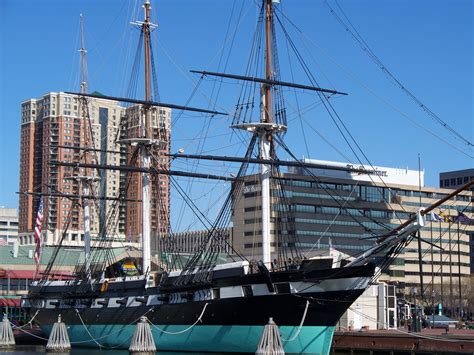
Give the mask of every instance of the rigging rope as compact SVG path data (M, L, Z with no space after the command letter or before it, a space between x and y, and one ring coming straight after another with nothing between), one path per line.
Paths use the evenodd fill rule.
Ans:
M340 64L325 50L319 46L309 37L292 21L289 18L282 10L281 8L276 8L279 12L294 28L300 35L304 39L317 48L337 66L350 77L354 80L372 95L382 102L391 109L395 111L407 119L413 124L422 130L431 135L443 143L449 146L453 149L462 154L470 158L474 158L474 155L468 153L452 144L452 143L445 139L444 139L423 125L419 123L413 118L370 89L366 84L353 73L344 67Z
M350 142L352 141L358 150L368 163L372 170L376 170L373 165L364 152L359 144L349 130L344 122L339 115L330 101L328 96L325 95L318 91L317 94L330 117L346 143L360 164L364 165L359 155ZM277 14L274 15L278 21L286 38L299 61L310 82L316 87L320 87L316 79L311 72L290 36L288 32ZM388 188L381 176L377 175L385 187ZM375 183L370 174L368 175L370 179L375 185ZM384 199L389 206L391 206L390 202L386 200ZM376 188L380 189L377 185Z
M395 76L373 51L351 22L339 4L337 0L334 1L347 22L347 23L342 19L330 5L327 0L324 1L324 2L337 22L343 27L360 46L364 53L368 55L370 59L374 62L385 75L389 79L401 90L416 104L424 111L437 123L447 130L457 138L464 142L471 150L474 144L467 139L447 123L444 121L428 107L403 84Z

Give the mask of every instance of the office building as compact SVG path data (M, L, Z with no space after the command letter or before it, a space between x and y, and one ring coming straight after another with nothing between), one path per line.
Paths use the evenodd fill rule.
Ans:
M13 208L0 207L0 246L12 244L17 240L18 232L18 221L17 210Z
M290 168L288 173L282 173L273 179L272 190L273 209L271 213L272 259L278 255L280 243L296 243L307 256L315 249L332 247L353 256L361 253L372 245L376 239L412 216L420 207L427 207L453 190L428 187L424 186L424 173L412 170L377 167L366 167L367 174L353 173L328 169L313 169L309 172L300 168ZM474 226L463 225L458 228L458 224L453 222L461 211L471 204L470 191L465 191L454 200L450 200L434 211L447 217L445 222L427 222L426 227L421 230L421 237L437 246L432 248L430 244L422 243L422 271L425 287L425 293L434 290L438 301L441 296L446 303L450 297L453 305L461 287L469 276L469 241L468 232L474 230ZM237 202L233 218L233 245L246 256L261 255L261 214L259 175L246 176L241 196L237 196ZM400 291L409 292L410 287L420 285L420 273L417 240L413 240L402 250L381 280L398 284ZM304 160L308 162L345 168L347 164L332 162ZM276 230L282 235L281 240L275 240ZM448 285L441 290L440 284Z
M474 181L474 169L470 168L472 169L456 170L458 171L441 172L439 176L440 186L445 188L456 189L460 187L470 181ZM472 286L474 291L474 232L469 232L470 240L470 266L472 277ZM470 189L472 192L472 196L471 198L474 202L474 185ZM474 207L471 205L469 210L474 211Z
M474 180L474 168L469 169L455 171L441 172L439 176L439 184L440 188L456 189L469 182ZM474 185L470 189L473 193L474 198Z

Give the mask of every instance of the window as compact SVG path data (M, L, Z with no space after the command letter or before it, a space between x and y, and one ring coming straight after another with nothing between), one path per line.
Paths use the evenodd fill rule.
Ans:
M212 291L212 298L215 299L220 299L220 289L218 288L213 288Z
M445 179L444 181L444 185L445 187L449 187L450 186L449 181L449 179Z
M277 293L284 293L288 294L291 293L290 284L288 283L277 283L273 284L275 285Z
M440 183L440 187L443 187L443 180L440 180L439 185Z
M251 285L243 285L242 288L244 297L249 297L253 296L253 291L251 287Z
M463 181L462 177L458 177L457 180L457 184L460 185L464 182Z

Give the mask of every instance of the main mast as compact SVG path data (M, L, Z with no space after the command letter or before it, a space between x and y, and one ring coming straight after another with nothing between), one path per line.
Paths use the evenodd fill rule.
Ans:
M272 0L263 0L262 4L265 8L265 79L241 77L236 78L238 79L247 80L261 83L260 96L260 122L247 122L236 124L230 127L240 129L258 134L259 138L259 158L263 161L269 161L269 164L262 163L260 167L261 193L262 227L262 261L267 267L271 267L271 196L270 181L272 164L270 162L274 157L274 151L272 151L273 137L273 133L284 132L287 130L286 125L277 123L273 118L271 90L273 85L289 84L282 82L273 80L272 45L273 41L272 37L273 19L273 15ZM220 76L232 76L226 74L203 72L201 73Z

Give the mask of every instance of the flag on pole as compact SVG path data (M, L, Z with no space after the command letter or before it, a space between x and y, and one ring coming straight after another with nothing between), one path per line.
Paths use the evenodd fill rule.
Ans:
M461 224L468 225L474 225L474 219L470 218L466 215L463 213L459 211L458 214L457 219Z
M443 218L441 216L434 212L431 212L430 215L430 220L434 222L443 221Z
M35 226L34 235L36 242L36 246L34 254L34 258L36 266L36 272L38 272L40 258L41 248L41 234L42 230L43 212L43 198L41 197L37 215Z
M445 212L440 212L439 215L443 220L445 222L453 222L453 220L451 216L444 213Z

